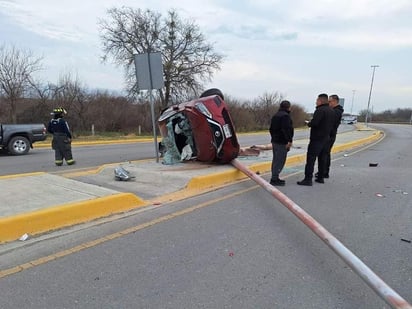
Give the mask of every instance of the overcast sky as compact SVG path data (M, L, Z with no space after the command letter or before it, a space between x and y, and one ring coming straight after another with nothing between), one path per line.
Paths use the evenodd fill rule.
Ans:
M45 0L0 0L0 44L5 43L32 50L37 55L44 57L44 70L39 76L45 81L56 82L62 73L73 72L90 88L121 90L123 86L122 69L108 63L102 64L100 60L102 54L98 31L98 20L106 17L106 10L114 6L127 6L164 12L171 8L177 9L184 18L191 18L199 25L209 41L214 42L217 50L226 56L220 72L216 73L211 85L222 89L224 93L240 98L249 99L256 97L266 91L280 91L288 99L306 107L308 111L313 111L315 98L320 92L335 93L346 99L345 110L350 113L352 102L352 90L356 90L354 100L353 113L366 109L372 73L371 65L378 64L371 102L375 112L400 107L407 108L412 106L412 0L406 0L251 0L204 0L200 1L176 0L161 1L157 0L105 0L95 1L75 0L67 1Z

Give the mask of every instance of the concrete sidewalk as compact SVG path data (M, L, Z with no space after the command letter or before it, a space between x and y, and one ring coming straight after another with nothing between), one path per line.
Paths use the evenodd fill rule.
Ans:
M52 230L130 210L149 205L164 203L194 195L234 181L247 177L230 165L219 165L196 162L188 162L169 166L157 163L152 160L134 162L127 162L120 164L136 178L127 182L114 181L114 170L119 164L104 165L97 170L84 172L69 172L61 176L44 173L38 173L4 176L0 176L0 192L1 196L0 217L0 243L15 240L24 234L36 235ZM377 140L383 136L381 132L373 130L359 130L338 134L333 152L344 151L370 143ZM257 157L242 157L238 159L252 169L261 173L270 172L272 151L264 151ZM291 166L304 164L308 140L299 140L294 142L294 146L288 156L287 166Z

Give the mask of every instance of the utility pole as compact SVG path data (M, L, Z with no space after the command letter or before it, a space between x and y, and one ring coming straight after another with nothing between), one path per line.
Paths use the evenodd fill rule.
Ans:
M367 127L368 125L369 120L370 116L370 112L369 110L370 106L370 103L372 91L374 79L375 71L376 68L380 66L378 65L371 65L372 70L372 74L370 90L369 95L367 109L366 117L365 118L365 123Z
M369 119L369 123L372 123L373 119L374 110L374 106L372 104L371 109L371 111Z
M352 100L350 113L352 117L353 114L353 110L354 100L356 90L352 90L353 93Z

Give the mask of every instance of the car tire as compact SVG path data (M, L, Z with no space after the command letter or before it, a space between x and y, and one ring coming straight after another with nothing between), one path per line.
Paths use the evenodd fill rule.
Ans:
M24 155L28 153L30 149L30 144L29 140L25 137L21 136L15 136L9 141L8 146L7 148L9 153L13 155Z
M220 89L214 88L210 88L212 89L209 89L203 92L200 96L200 98L206 97L214 95L216 95L220 96L223 101L224 99L224 98L223 94Z

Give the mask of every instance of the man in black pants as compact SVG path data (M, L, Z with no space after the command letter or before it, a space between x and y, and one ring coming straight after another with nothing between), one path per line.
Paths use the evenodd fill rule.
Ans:
M307 124L311 128L310 133L310 140L307 151L305 170L305 178L301 181L297 181L297 185L312 186L312 180L315 162L317 157L318 157L328 141L332 130L335 119L335 114L331 108L329 107L327 94L320 94L316 101L316 108L312 120ZM318 160L319 172L323 175L324 173L324 166L321 166Z
M324 178L329 178L329 174L331 161L331 150L336 140L337 131L342 119L342 115L344 111L343 107L339 103L339 99L338 95L330 95L329 98L329 105L335 113L335 120L333 128L330 135L330 138L324 149L322 151L319 157L319 165L323 165L324 174L319 173L320 169L318 169L318 173L316 175L316 181L320 183L324 183Z
M292 120L290 116L291 104L290 102L285 100L280 103L280 107L277 113L272 117L269 131L271 135L271 140L273 152L272 167L271 166L272 176L270 182L271 185L276 186L284 186L286 181L279 179L279 175L285 165L287 154L287 152L291 149L294 131Z

